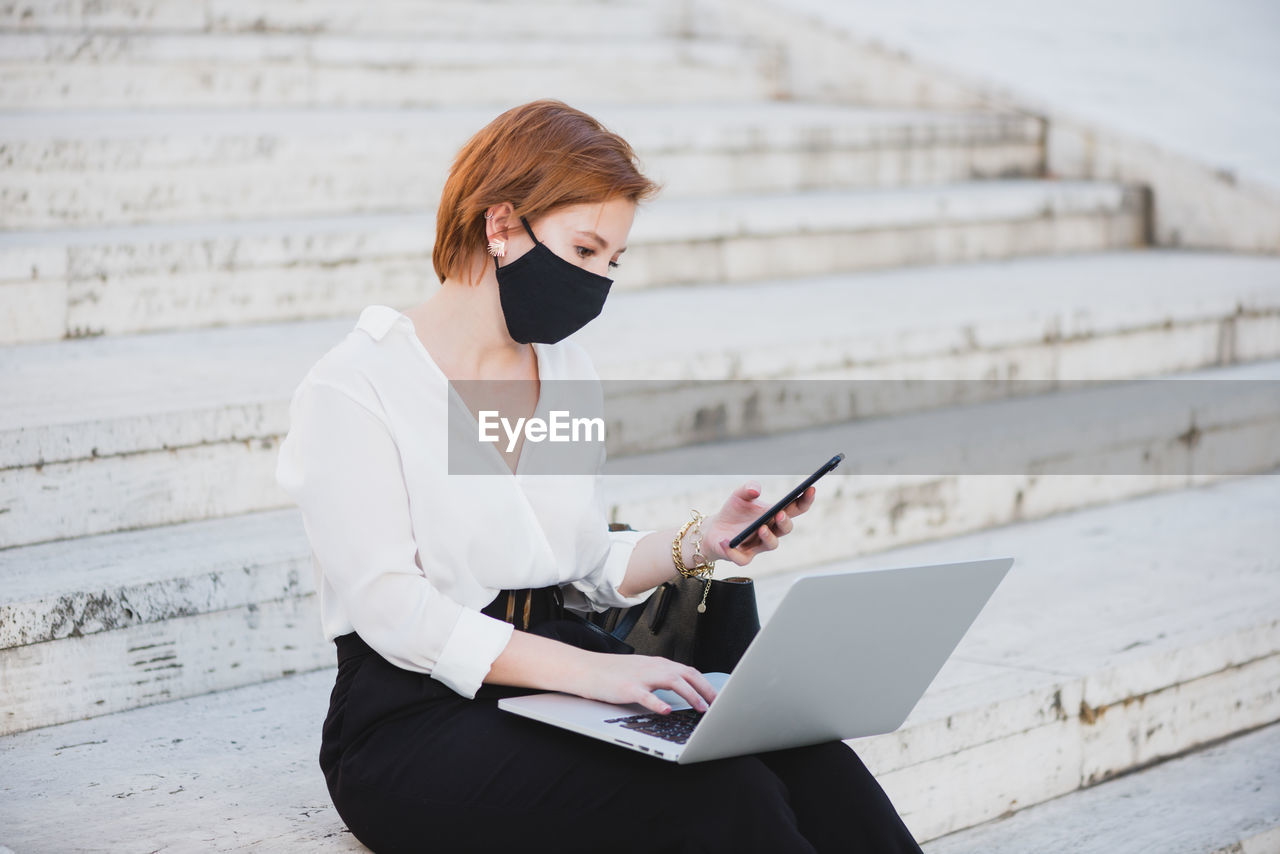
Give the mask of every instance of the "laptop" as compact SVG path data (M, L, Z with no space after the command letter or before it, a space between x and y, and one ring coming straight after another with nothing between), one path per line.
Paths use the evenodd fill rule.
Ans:
M561 693L542 693L499 699L499 708L665 760L684 764L890 732L901 726L1011 567L1014 558L1006 557L955 563L808 575L796 580L731 673L705 674L718 693L706 712L698 713L671 690L654 692L673 708L667 716L653 713L638 704L615 705Z

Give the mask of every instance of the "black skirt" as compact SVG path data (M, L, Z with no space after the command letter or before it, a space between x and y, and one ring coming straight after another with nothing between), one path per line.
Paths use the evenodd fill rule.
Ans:
M852 749L841 741L680 766L498 710L498 698L534 692L506 686L482 685L474 699L465 698L432 677L392 665L353 633L336 639L338 672L323 730L319 760L336 810L356 838L376 852L645 852L862 852L919 854L920 849L877 782ZM503 592L484 612L527 630L595 651L611 651L600 631L566 615L550 587L539 591Z

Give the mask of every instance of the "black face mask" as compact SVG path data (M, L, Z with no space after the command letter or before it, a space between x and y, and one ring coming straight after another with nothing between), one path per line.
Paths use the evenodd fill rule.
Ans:
M584 326L601 312L612 283L611 279L591 272L565 260L537 240L523 216L521 222L536 246L506 266L495 265L500 301L510 335L518 343L556 343Z

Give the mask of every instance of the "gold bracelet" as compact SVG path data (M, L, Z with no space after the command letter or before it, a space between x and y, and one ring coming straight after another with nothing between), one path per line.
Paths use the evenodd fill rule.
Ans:
M701 551L701 523L705 517L697 511L693 510L693 518L684 524L677 534L673 542L672 551L673 562L677 570L682 576L692 578L709 578L714 570L714 561L707 562ZM692 526L695 532L694 566L690 567L684 563L682 554L681 543L684 536Z
M691 568L696 572L704 568L707 570L707 576L713 573L715 561L708 561L702 553L701 549L702 543L702 538L701 523L705 517L701 514L694 511L696 515L696 519L693 532L694 543L693 560L695 565Z
M691 573L684 564L681 551L681 541L685 534L697 519L685 523L680 529L674 539L672 547L672 558L676 569L682 576L691 577Z

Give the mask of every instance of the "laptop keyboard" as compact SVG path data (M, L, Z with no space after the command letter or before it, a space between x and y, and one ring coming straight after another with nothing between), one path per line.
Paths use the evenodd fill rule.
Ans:
M678 744L685 744L704 714L691 709L673 710L667 715L655 714L644 714L608 719L604 723L615 723L628 729L645 733Z

